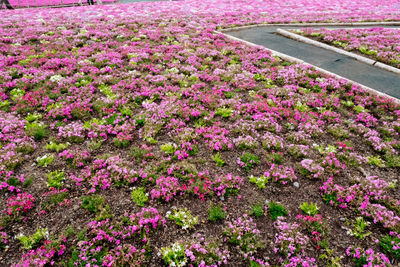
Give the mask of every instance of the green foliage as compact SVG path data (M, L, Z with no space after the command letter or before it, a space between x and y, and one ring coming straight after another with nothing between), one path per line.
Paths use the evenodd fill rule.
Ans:
M273 202L269 202L268 205L267 213L270 217L272 220L276 221L278 217L285 216L289 215L288 214L288 212L284 206L280 204Z
M225 163L222 159L220 154L219 152L216 154L211 156L211 157L213 160L217 165L217 166L222 167Z
M341 267L342 265L340 264L341 258L342 257L334 256L333 255L333 249L326 248L324 253L319 256L319 258L326 261L327 267Z
M269 177L266 177L263 175L259 177L256 177L252 175L249 178L249 180L250 182L255 184L257 185L259 189L264 189L269 180Z
M28 249L28 250L32 249L38 245L42 240L48 237L48 230L43 228L40 228L36 230L36 232L32 235L28 236L22 235L20 235L17 237L21 244L24 249Z
M236 93L232 91L224 91L223 93L226 98L230 99L235 97L236 95Z
M69 143L62 143L58 144L54 142L53 143L52 141L47 144L46 144L45 148L49 150L58 152L66 149L69 147Z
M31 122L36 121L42 118L42 115L40 114L34 113L32 114L28 114L25 119L26 121Z
M258 164L259 162L260 161L258 156L247 152L245 152L241 157L240 159L242 163L243 163L246 170L247 171L248 171L254 166Z
M221 107L216 110L215 115L222 116L220 117L226 118L231 117L233 113L233 109L229 108Z
M31 122L31 123L28 122L25 127L26 134L29 136L33 136L35 140L39 140L47 136L48 135L47 126L46 126L43 124L35 122Z
M167 218L171 220L175 221L176 224L182 227L182 229L190 229L194 227L198 222L198 216L194 217L191 213L187 208L183 208L181 209L173 209L173 214L169 211L167 212L166 217Z
M64 178L64 173L65 172L56 170L56 171L51 172L47 175L48 181L47 186L50 187L61 188Z
M82 198L82 202L81 207L89 211L97 214L98 213L101 211L105 202L105 200L103 196L99 195L91 195L89 196L83 196Z
M310 203L306 202L304 202L300 205L300 209L305 213L310 216L314 216L314 215L318 214L319 208L317 205L311 202Z
M330 126L332 127L328 127L328 132L334 136L334 137L342 139L346 139L349 138L349 131L342 127L338 126Z
M211 204L208 210L208 219L209 221L214 222L221 221L225 219L226 214L222 207L219 205L217 205Z
M256 217L257 218L258 218L264 215L265 209L264 205L261 203L257 203L255 204L251 207L251 211L250 214Z
M138 188L134 188L136 189L132 190L131 197L132 199L138 206L143 207L146 202L148 201L148 197L146 193L144 188L142 187Z
M65 200L68 196L68 192L61 192L50 196L50 197L47 201L43 202L42 207L44 210L48 210L52 208L53 207L57 206Z
M289 147L288 150L287 150L290 155L296 159L301 159L306 157L306 156L298 145L293 145Z
M381 248L384 252L392 257L397 260L399 260L400 258L400 249L394 249L397 248L400 244L400 238L395 236L385 235L386 236L382 236L379 240L379 244Z
M351 222L347 221L347 225L351 226L354 228L349 230L349 233L354 236L360 239L363 239L368 236L371 235L371 232L366 232L366 228L370 223L365 221L363 217L357 217L354 223L349 223Z
M384 161L382 160L380 156L368 156L367 159L368 164L375 166L381 167L385 167Z
M280 153L270 153L266 155L266 160L269 162L276 164L282 164L284 160L283 155Z
M353 107L353 110L357 113L369 112L370 111L366 109L362 106L360 105L356 105L358 106Z
M49 165L53 162L55 158L54 155L45 155L41 157L38 157L36 160L39 166L43 167L47 167Z
M400 156L389 152L387 152L384 156L385 162L387 167L392 168L396 168L400 167Z
M172 266L181 267L186 265L187 261L186 255L185 253L185 249L183 245L178 243L176 243L171 246L173 247L162 247L161 250L162 257L164 261L168 266Z
M174 154L176 150L176 145L171 143L166 143L168 144L161 145L160 148L164 153L169 154Z
M119 148L121 148L128 147L130 143L130 140L122 139L115 137L113 140L114 145Z

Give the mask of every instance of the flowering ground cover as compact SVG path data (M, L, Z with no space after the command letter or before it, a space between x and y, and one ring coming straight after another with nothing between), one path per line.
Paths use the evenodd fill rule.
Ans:
M396 1L369 1L360 5L351 1L329 2L307 1L279 2L265 1L243 5L243 1L184 1L55 9L2 11L0 31L0 130L1 219L0 238L0 264L18 266L221 266L326 266L395 266L399 260L400 229L398 180L400 164L400 107L389 99L373 96L346 81L328 77L309 67L283 61L262 48L251 48L212 32L217 28L256 23L298 20L309 21L317 16L324 20L360 20L395 19L400 17ZM306 3L315 14L302 12Z
M64 5L79 4L80 0L9 0L9 2L14 8L21 7L30 7L49 6ZM114 0L102 0L103 3L113 2L117 2ZM86 0L81 2L86 3ZM95 3L98 1L94 1Z
M366 28L344 29L328 29L320 28L322 29L304 28L306 29L296 30L295 32L302 35L333 45L351 52L356 52L373 59L393 66L399 68L400 66L400 29L394 28Z

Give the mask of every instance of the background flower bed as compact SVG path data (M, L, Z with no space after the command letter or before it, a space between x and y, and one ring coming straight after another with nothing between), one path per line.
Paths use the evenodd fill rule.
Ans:
M375 60L391 65L398 68L400 67L400 29L383 28L355 29L320 29L307 28L296 31L296 33L321 41L352 52L360 53Z
M14 8L25 7L38 7L49 6L66 5L79 4L79 0L18 0L9 0L9 2ZM103 3L111 3L116 2L115 0L104 0ZM82 0L83 4L86 4L86 2Z
M340 261L345 267L361 261L360 251L367 251L373 262L397 264L395 249L390 246L392 238L396 248L398 227L398 195L400 108L389 100L369 95L356 86L325 76L305 66L291 64L272 57L269 52L227 40L213 33L215 28L265 22L311 20L323 13L322 20L396 19L399 15L395 3L373 1L362 4L343 1L329 11L320 2L266 2L243 5L243 1L185 1L181 2L68 8L56 10L30 10L2 11L0 77L1 113L0 157L2 222L0 232L1 264L82 264L121 265L125 262L155 266L173 262L190 264L269 264L295 266L299 263L325 265ZM361 229L356 220L360 215L370 224ZM184 210L174 220L166 218L176 210ZM318 208L305 208L304 202L314 202ZM303 12L304 6L308 6L311 13Z

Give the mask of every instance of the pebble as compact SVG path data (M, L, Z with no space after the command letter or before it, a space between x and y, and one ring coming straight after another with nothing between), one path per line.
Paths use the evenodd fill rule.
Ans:
M293 185L294 187L299 188L299 186L300 186L298 182L294 182Z
M346 221L347 220L343 217L342 217L338 220L342 221Z

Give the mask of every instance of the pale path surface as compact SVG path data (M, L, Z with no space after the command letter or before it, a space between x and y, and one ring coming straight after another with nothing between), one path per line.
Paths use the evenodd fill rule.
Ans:
M364 85L375 89L394 97L400 99L400 75L369 65L356 60L347 56L341 55L331 51L300 42L275 34L276 28L294 28L291 24L289 27L275 26L258 27L235 31L225 32L227 34L274 50L300 59L306 62L327 70ZM326 26L325 28L330 28ZM338 26L333 27L338 28Z
M120 0L117 2L122 3L126 3L141 2L157 2L161 0Z

